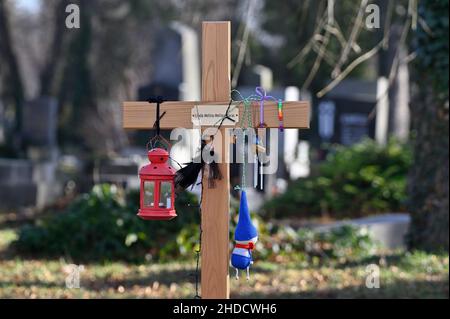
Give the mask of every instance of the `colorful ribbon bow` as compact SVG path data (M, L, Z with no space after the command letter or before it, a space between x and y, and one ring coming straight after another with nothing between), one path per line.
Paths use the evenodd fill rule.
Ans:
M273 96L267 95L267 94L264 88L260 87L256 87L255 92L256 90L256 94L260 97L260 127L264 127L265 126L264 119L264 102L269 100L273 100L276 101L276 100Z

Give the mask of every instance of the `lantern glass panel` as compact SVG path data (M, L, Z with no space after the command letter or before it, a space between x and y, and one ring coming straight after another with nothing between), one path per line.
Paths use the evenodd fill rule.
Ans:
M147 207L154 207L154 197L155 183L152 181L145 181L144 184L144 206Z
M169 182L162 181L160 185L160 190L159 207L162 208L168 208L168 209L172 208L172 184L173 183Z

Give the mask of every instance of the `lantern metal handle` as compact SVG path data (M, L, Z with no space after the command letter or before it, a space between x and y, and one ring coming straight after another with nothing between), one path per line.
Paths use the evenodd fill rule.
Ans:
M149 148L150 145L151 149L152 149L156 147L158 142L163 146L165 146L165 149L170 153L171 146L168 140L162 136L160 135L156 135L150 139L146 145L146 147L147 151L151 150Z

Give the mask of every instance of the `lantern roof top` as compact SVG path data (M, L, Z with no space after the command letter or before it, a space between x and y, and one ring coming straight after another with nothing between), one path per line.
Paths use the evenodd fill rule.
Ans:
M169 178L174 178L176 170L167 163L169 157L169 153L165 149L159 148L155 148L147 152L148 157L150 164L145 165L140 169L139 174L141 175L162 177L163 176Z

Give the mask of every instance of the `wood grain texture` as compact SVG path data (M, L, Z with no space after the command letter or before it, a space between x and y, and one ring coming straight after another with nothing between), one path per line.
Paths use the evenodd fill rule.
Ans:
M209 299L214 298L229 299L229 220L230 198L229 164L222 160L219 167L223 176L222 180L216 182L216 188L209 188L206 173L202 183L202 231L201 274L201 292L202 298ZM230 92L230 73L231 47L230 22L204 22L202 28L202 101L228 101ZM216 148L223 150L220 155L222 159L228 156L229 146L224 144L222 139L222 147Z
M221 102L166 102L161 105L161 113L166 112L160 123L161 128L166 129L181 127L188 128L192 128L191 114L191 110L195 105L202 104L216 104L227 105L229 101ZM151 129L155 120L155 112L156 104L150 104L147 102L123 102L123 127L126 129ZM309 102L303 101L297 102L284 102L283 106L284 122L285 128L292 128L309 129L310 106ZM265 121L268 127L276 128L279 124L277 114L277 104L274 102L265 102L264 109L264 113ZM259 103L253 103L252 113L253 115L253 125L257 127L259 123ZM242 119L242 114L243 108L240 104L240 119Z

